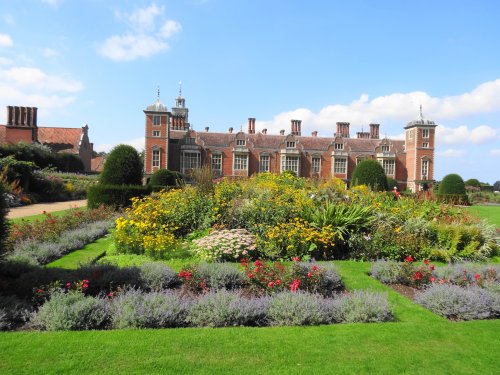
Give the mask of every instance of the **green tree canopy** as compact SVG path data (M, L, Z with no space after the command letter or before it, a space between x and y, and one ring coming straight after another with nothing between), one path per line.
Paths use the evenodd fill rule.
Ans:
M387 179L385 172L383 168L378 161L372 159L361 161L358 165L357 165L353 173L351 181L353 186L360 185L365 185L369 186L372 190L377 191L384 191L388 190L388 186Z

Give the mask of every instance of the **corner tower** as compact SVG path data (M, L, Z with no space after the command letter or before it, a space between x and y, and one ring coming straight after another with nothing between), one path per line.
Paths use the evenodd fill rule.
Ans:
M407 186L411 191L415 192L423 190L425 184L433 183L434 177L434 161L435 139L435 129L437 125L434 121L424 119L422 112L422 106L420 106L420 113L419 118L408 123L405 129L405 141L407 177Z
M151 104L144 110L145 116L145 160L144 160L145 176L146 180L157 170L161 168L168 168L168 154L170 131L169 122L170 124L170 114L168 111L166 106L161 103L158 89L158 97L155 103Z
M172 122L171 126L172 130L189 130L190 128L188 117L189 110L185 105L185 99L182 95L182 85L179 81L179 94L175 101L175 105L172 109Z

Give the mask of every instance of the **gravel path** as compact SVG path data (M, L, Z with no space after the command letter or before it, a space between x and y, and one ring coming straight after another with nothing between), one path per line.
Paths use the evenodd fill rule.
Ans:
M44 212L50 212L59 211L79 207L83 207L87 205L87 200L78 200L74 201L56 202L36 204L26 206L11 208L10 209L7 216L9 220L11 219L40 214Z

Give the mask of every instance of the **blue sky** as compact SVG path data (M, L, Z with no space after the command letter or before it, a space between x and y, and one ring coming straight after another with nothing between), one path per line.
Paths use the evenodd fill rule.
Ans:
M0 124L5 122L5 105L35 106L39 107L39 125L75 127L87 123L96 150L107 150L119 143L128 143L142 149L144 130L144 108L156 100L157 85L161 91L161 99L170 109L178 92L178 82L182 80L182 92L190 111L190 121L196 130L226 131L229 127L246 129L247 117L257 117L256 130L267 128L270 134L290 129L290 118L302 119L302 134L317 130L321 136L332 136L337 121L351 122L351 135L374 122L381 123L381 136L401 137L406 123L417 118L420 103L425 117L438 123L435 178L440 179L447 173L459 173L464 179L475 178L491 183L500 180L500 97L500 1L385 1L185 0L170 1L88 0L2 0L0 6Z

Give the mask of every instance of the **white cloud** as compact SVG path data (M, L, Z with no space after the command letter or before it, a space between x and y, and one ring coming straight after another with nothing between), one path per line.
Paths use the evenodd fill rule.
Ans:
M121 142L115 143L99 144L101 145L94 146L94 150L97 152L103 152L101 151L107 152L111 151L113 148L119 144L125 144L133 146L139 152L145 149L145 141L144 137L139 137L141 138L137 138Z
M113 36L109 38L100 46L98 50L101 55L115 61L129 61L137 59L137 58L146 57L153 55L169 48L168 44L167 44L160 39L150 36L141 34L142 35L136 35L128 34L130 35L118 36Z
M437 153L438 156L445 157L459 157L464 155L464 151L462 150L450 149L446 149L448 150L442 151Z
M159 6L154 3L148 7L139 9L131 13L117 13L116 16L127 23L129 27L123 34L111 36L98 46L97 51L103 56L115 61L131 61L140 58L146 58L154 55L169 49L168 39L181 30L181 25L176 21L163 19L164 11L164 6ZM157 20L162 21L162 26L157 28Z
M14 42L13 44L12 38L9 35L0 33L0 47L8 47L13 46Z
M490 155L493 156L500 157L500 149L494 149L490 150Z
M436 138L438 143L449 144L457 144L471 142L475 144L481 144L495 141L499 132L492 127L485 125L481 125L470 130L467 126L463 125L455 128L451 128L439 125L437 128L437 136Z
M42 51L43 56L47 58L50 58L59 56L59 52L56 51L56 50L49 48L43 48Z
M83 84L69 77L61 75L50 75L37 68L27 67L14 67L9 69L0 69L0 80L5 83L14 85L18 87L25 87L29 86L29 91L39 90L49 92L61 91L66 92L77 92L83 90Z
M422 104L424 118L433 119L439 122L464 116L500 111L500 78L479 85L471 91L454 96L440 97L432 97L427 93L420 91L405 93L395 93L370 99L367 94L363 94L357 99L347 104L331 104L315 112L307 108L299 108L278 114L268 121L256 121L257 130L267 128L270 133L277 133L282 129L290 130L290 119L302 119L302 133L306 134L313 130L317 130L324 135L332 135L336 129L336 121L350 121L350 133L354 134L364 127L366 131L370 122L381 123L381 137L384 133L383 127L385 123L400 123L402 127L410 120L418 118L418 107ZM436 128L438 133L437 142L446 144L471 143L479 144L497 140L500 135L500 131L486 125L472 127L464 125L454 128L441 125Z

